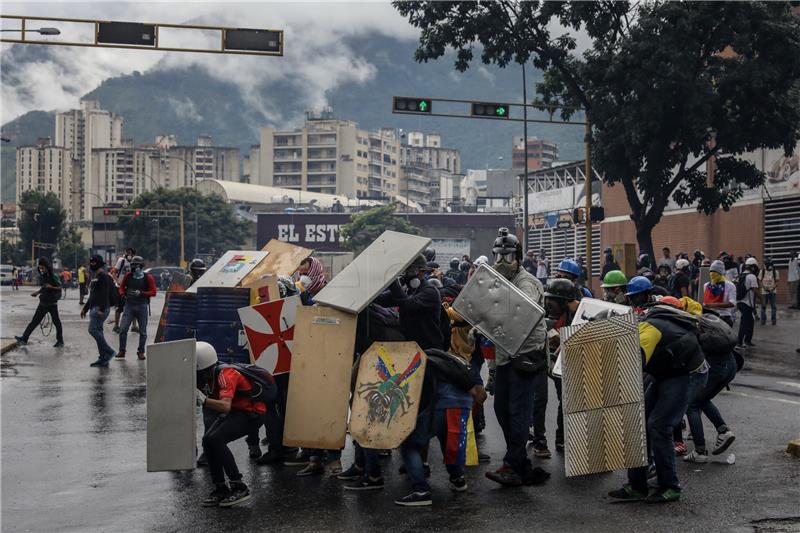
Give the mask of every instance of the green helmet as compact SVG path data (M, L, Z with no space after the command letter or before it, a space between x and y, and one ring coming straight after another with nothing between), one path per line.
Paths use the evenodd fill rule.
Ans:
M623 287L627 285L628 281L625 275L622 271L618 270L612 270L607 273L603 279L601 286L602 288Z

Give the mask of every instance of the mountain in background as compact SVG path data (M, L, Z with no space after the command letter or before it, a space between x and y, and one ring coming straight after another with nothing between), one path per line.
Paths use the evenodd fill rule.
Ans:
M348 44L376 68L375 75L364 83L345 83L328 92L327 100L337 118L355 120L363 129L374 130L384 126L442 134L443 146L458 148L462 152L462 169L502 168L510 166L512 136L522 135L522 123L506 121L395 115L391 111L392 96L397 95L463 99L506 103L521 102L521 72L517 66L501 69L476 63L465 73L455 72L451 55L430 63L417 64L413 59L416 43L374 34L369 36L349 39ZM214 77L198 67L165 69L157 66L150 70L108 79L83 98L100 100L102 107L124 117L123 134L137 143L152 142L158 134L176 134L181 144L191 144L200 135L210 135L216 145L239 147L245 155L250 146L259 142L259 128L267 126L286 128L301 125L306 107L297 96L301 91L300 80L271 83L257 95L264 107L280 110L282 117L291 117L283 124L268 124L233 84ZM54 111L31 111L2 126L2 135L13 140L2 148L2 200L14 201L14 146L36 143L37 137L54 136ZM583 131L581 127L531 124L528 135L556 141L562 160L582 159L583 155ZM529 98L540 72L530 76ZM443 112L443 106L436 101L434 111ZM520 114L522 108L512 108L512 113ZM280 61L280 58L265 58L264 61ZM32 51L37 57L46 52Z

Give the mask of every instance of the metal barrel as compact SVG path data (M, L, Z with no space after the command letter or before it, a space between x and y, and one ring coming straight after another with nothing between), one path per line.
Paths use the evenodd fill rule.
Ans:
M164 341L172 341L193 338L195 337L197 313L197 295L193 293L171 292L167 301L166 324L164 330Z
M238 288L200 287L197 292L197 321L196 340L210 343L216 350L221 362L249 363L250 359L246 343L246 337L238 313L238 308L250 306L250 290Z

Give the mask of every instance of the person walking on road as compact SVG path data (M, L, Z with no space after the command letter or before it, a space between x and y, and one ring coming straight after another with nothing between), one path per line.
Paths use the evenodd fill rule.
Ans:
M79 305L84 305L84 300L88 292L88 277L85 265L81 264L78 269L79 296Z
M15 336L15 340L21 345L27 344L29 338L34 329L39 325L47 314L50 314L52 322L56 329L56 342L53 346L57 348L64 346L62 325L59 317L57 303L61 296L61 282L58 276L54 273L50 262L45 258L40 258L37 267L39 275L40 285L40 289L31 294L32 297L39 297L39 303L32 319L21 336Z
M766 324L766 308L769 303L771 310L771 324L776 326L777 310L777 285L780 280L779 272L775 268L771 258L765 258L764 263L764 269L759 272L758 277L759 283L762 291L761 310L761 326Z
M98 349L98 359L89 366L96 367L107 367L110 360L117 354L108 344L104 336L103 327L105 320L108 316L112 303L112 293L115 289L115 284L110 275L105 272L104 268L105 264L103 258L99 255L93 255L90 260L89 265L92 272L92 279L89 285L89 297L81 311L80 318L85 318L88 312L90 321L88 330L90 335L95 339Z
M735 283L737 300L737 308L741 315L740 323L738 333L738 342L737 347L742 348L746 346L753 346L752 339L755 321L756 305L761 303L761 295L757 278L758 266L757 260L751 257L747 259L742 271Z
M154 297L157 291L154 277L150 274L144 272L144 259L140 256L134 256L131 260L131 271L125 274L119 285L119 292L121 297L125 297L126 301L120 325L119 348L116 358L121 360L125 358L128 331L132 322L136 320L139 325L139 338L137 356L139 360L145 360L145 348L147 337L147 326L150 298Z
M800 309L800 253L794 251L790 252L787 271L787 278L790 295L790 308L796 309Z

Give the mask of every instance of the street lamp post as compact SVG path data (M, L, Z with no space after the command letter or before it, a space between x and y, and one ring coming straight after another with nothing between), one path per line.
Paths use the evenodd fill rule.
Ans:
M152 222L156 223L157 244L156 255L156 265L160 265L160 219L156 217L156 218L152 219Z
M161 154L157 155L151 155L152 158L157 158L164 157L174 159L181 161L186 165L187 165L192 174L195 193L197 192L197 174L193 164L184 158L173 154ZM198 220L199 202L196 193L195 202L194 216L195 236L195 248L194 253L196 257L199 252L199 224Z
M23 27L16 29L0 29L1 32L18 32L23 34L28 32L33 33L37 33L44 36L49 36L60 35L60 30L56 28L52 27L44 27L36 29L29 29L25 28L25 21L23 18Z

